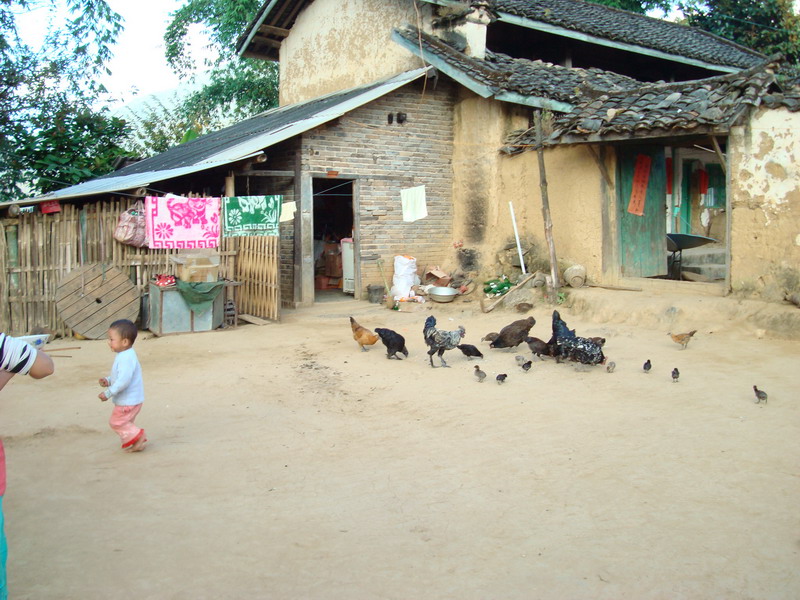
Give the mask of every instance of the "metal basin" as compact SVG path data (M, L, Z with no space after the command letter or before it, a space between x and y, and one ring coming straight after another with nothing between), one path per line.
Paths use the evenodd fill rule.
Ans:
M448 287L433 287L428 290L428 294L430 298L437 302L443 303L452 302L459 293L456 289Z

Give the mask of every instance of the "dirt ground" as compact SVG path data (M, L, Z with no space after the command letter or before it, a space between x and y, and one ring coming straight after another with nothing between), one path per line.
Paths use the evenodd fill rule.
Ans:
M9 483L5 503L11 597L15 599L490 599L795 599L800 597L800 406L797 389L800 343L763 337L736 323L711 327L713 308L683 316L680 326L700 330L686 351L669 340L666 327L593 320L565 309L561 314L580 335L607 337L606 353L618 366L613 374L598 366L581 373L571 365L542 360L525 375L514 363L515 351L490 350L479 338L520 317L507 309L483 315L476 304L435 305L423 312L403 314L352 299L285 313L283 323L157 338L144 331L135 345L144 370L147 398L139 420L151 444L140 454L124 454L107 422L111 407L98 401L97 378L106 374L114 357L104 341L56 340L50 347L81 346L70 358L56 358L57 374L39 382L17 376L2 392L0 421L7 452ZM467 328L466 340L485 350L482 367L490 376L482 385L472 378L473 364L456 350L445 353L451 368L430 368L421 331L426 315L435 314L442 329ZM381 344L362 354L350 335L349 315L368 327L389 327L405 335L411 355L407 361L387 360ZM548 339L552 306L532 309L537 322L531 334ZM754 404L753 383L769 392L769 404ZM650 357L653 373L644 375L640 366ZM493 381L500 371L509 374L504 386ZM676 365L682 373L678 384L669 374Z

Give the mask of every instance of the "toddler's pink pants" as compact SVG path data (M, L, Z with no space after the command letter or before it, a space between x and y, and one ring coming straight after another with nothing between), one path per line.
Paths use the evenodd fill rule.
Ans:
M141 409L142 404L132 406L115 406L109 420L110 427L120 436L123 450L133 445L144 431L133 423Z

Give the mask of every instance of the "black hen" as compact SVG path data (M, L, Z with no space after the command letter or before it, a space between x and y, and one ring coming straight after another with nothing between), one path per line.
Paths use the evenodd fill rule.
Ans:
M473 345L467 344L459 344L457 347L465 356L470 357L483 358L483 355L478 348Z
M536 321L532 316L527 318L515 321L501 329L497 337L490 345L491 348L513 348L526 341L530 329L534 326Z
M436 321L435 317L431 315L426 320L424 326L423 333L426 344L431 348L428 352L431 366L434 367L432 360L433 354L438 352L442 367L448 367L443 358L443 354L446 350L450 350L456 348L465 334L465 330L463 326L459 326L458 330L452 331L444 331L436 328Z
M553 335L548 343L557 359L566 359L588 365L603 364L605 359L600 345L590 339L577 336L574 330L570 330L561 318L559 312L554 309L552 320L552 329Z
M387 349L387 359L396 358L399 360L397 353L401 353L407 357L409 353L406 347L404 337L398 333L392 330L383 328L376 328L374 331L380 338Z

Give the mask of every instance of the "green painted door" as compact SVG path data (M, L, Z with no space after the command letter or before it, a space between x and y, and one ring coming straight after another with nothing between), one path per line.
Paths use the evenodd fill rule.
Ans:
M620 236L620 266L622 275L629 277L646 277L667 275L666 219L666 169L664 147L644 147L618 148L618 219ZM649 156L651 160L647 185L643 215L639 216L628 212L633 187L634 173L637 157L640 153Z
M680 233L691 234L692 188L693 160L683 160L682 170L683 168L681 191L681 203L676 233Z

